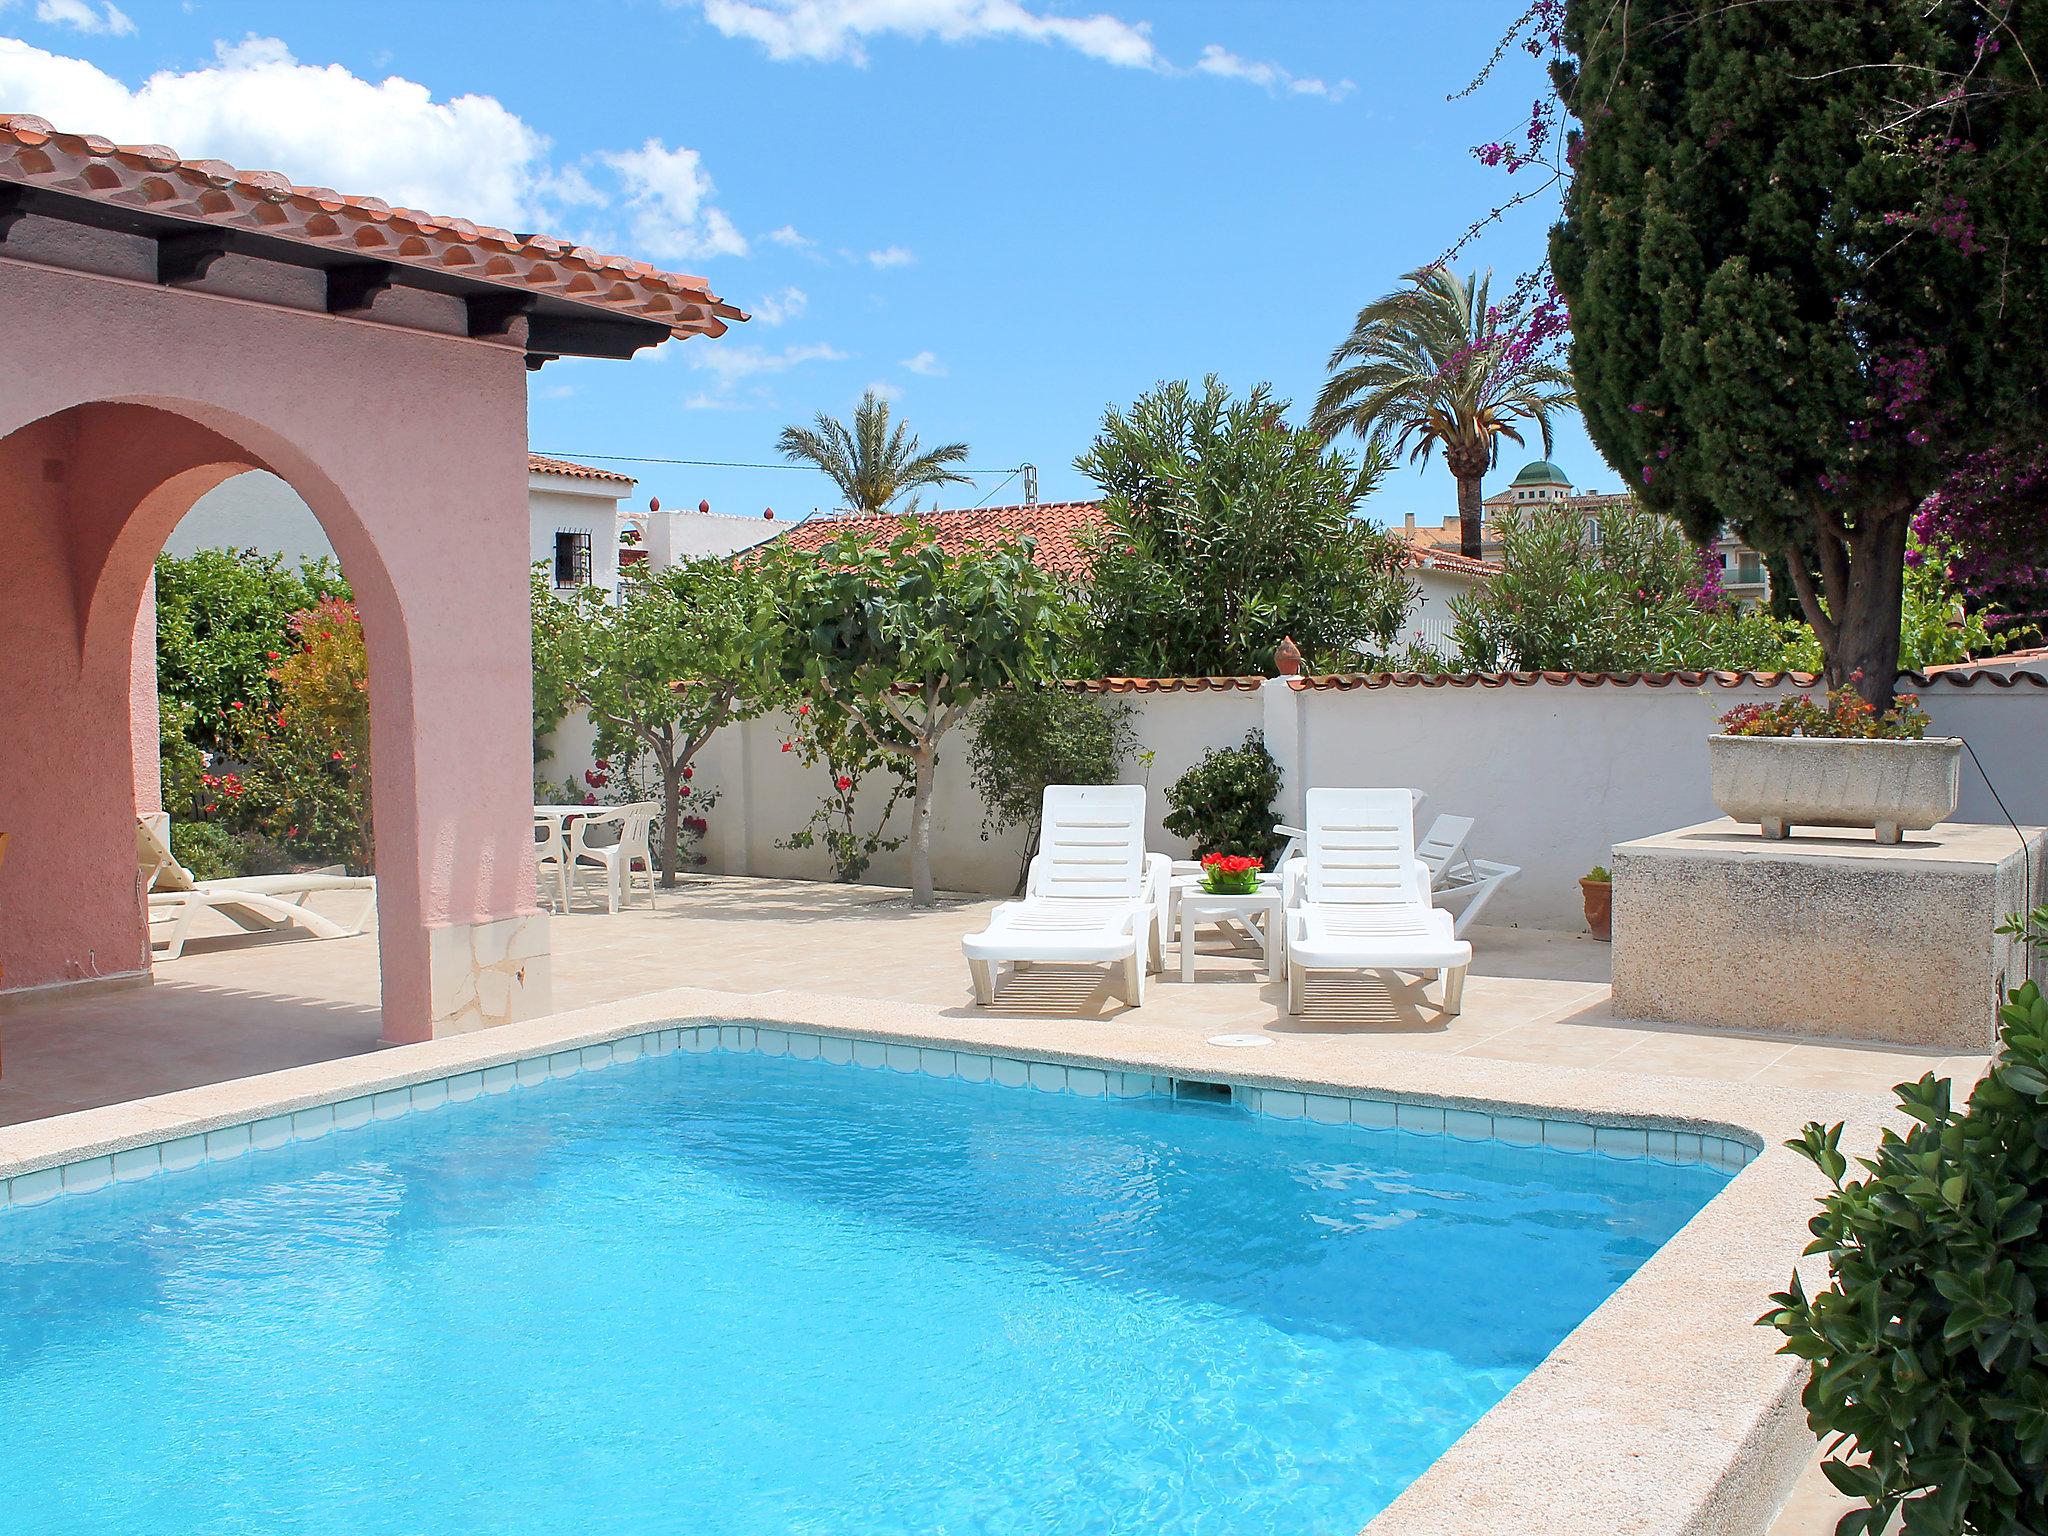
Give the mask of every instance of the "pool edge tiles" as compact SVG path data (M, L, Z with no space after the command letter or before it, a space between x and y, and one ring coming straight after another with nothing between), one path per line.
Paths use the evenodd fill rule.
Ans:
M1169 1074L776 1027L770 1023L722 1020L677 1024L351 1096L34 1168L0 1179L0 1212L254 1154L640 1060L676 1054L751 1054L1100 1100L1174 1098L1179 1080ZM1673 1126L1609 1124L1568 1117L1419 1102L1402 1096L1308 1091L1231 1082L1229 1107L1274 1120L1405 1132L1558 1151L1712 1167L1734 1175L1756 1158L1762 1147L1736 1136Z

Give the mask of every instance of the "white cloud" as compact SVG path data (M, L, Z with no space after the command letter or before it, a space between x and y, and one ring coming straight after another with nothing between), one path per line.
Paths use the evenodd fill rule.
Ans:
M807 306L807 296L804 291L793 286L788 286L776 292L763 295L753 302L751 312L753 318L768 326L778 326L803 314Z
M1193 68L1197 72L1222 78L1246 81L1272 92L1315 97L1334 102L1342 99L1355 89L1354 83L1347 79L1332 84L1316 77L1297 77L1274 63L1246 59L1214 43L1206 46Z
M870 250L865 257L869 264L879 269L888 269L913 264L917 259L914 252L902 245L892 245L882 249Z
M35 15L37 20L46 24L71 28L86 34L117 36L132 36L137 31L133 21L108 0L102 12L96 12L83 0L37 0Z
M806 250L815 246L815 241L804 235L792 225L785 224L769 233L765 238L774 243L791 249Z
M1315 77L1298 77L1276 64L1244 58L1216 44L1209 44L1191 69L1180 67L1158 51L1146 21L1128 21L1107 13L1078 16L1052 14L1025 0L670 0L675 4L695 3L712 26L726 36L756 42L772 59L868 64L867 43L882 36L957 44L983 40L1011 40L1063 47L1105 64L1166 75L1200 73L1248 82L1273 92L1338 101L1355 89L1349 80L1331 84Z
M885 401L893 404L903 398L905 391L901 386L882 380L877 380L867 385L865 392L870 393Z
M650 138L638 150L602 153L597 158L618 174L632 218L632 234L637 247L655 258L693 258L747 254L747 243L724 211L708 205L714 189L696 150L685 148L668 149L661 140Z
M688 349L689 362L693 368L711 372L727 383L764 374L778 374L809 362L844 361L849 355L826 343L791 345L777 351L741 344L722 343L716 346Z
M707 21L725 36L751 39L776 60L842 61L862 66L867 62L866 41L884 35L958 43L981 38L1004 38L1065 46L1088 57L1122 67L1155 68L1159 60L1145 22L1132 23L1104 14L1076 18L1043 14L1016 0L699 0Z
M394 75L374 84L337 65L302 64L279 39L251 36L238 43L217 43L211 63L189 71L160 70L133 88L88 62L0 36L0 99L10 111L33 112L66 131L102 134L118 142L167 144L186 157L220 159L244 168L280 170L295 181L518 230L559 228L564 209L619 207L629 234L601 227L578 239L655 261L743 253L747 243L713 199L714 186L696 151L650 140L641 147L557 165L547 137L493 98L469 93L438 101L426 86Z
M491 97L467 95L436 102L426 87L395 76L373 85L338 66L301 65L281 41L254 37L217 46L212 64L187 72L159 71L134 90L82 60L53 55L14 40L0 38L0 98L70 131L98 133L122 142L167 143L184 156L222 159L247 169L280 169L296 181L517 228L533 228L540 222L547 139Z
M931 377L944 377L947 373L947 367L931 350L927 349L919 352L914 356L901 361L901 366L914 374Z

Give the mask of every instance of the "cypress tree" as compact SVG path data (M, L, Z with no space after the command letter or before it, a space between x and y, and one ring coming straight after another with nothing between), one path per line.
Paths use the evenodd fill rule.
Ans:
M1853 681L1880 707L1890 702L1899 654L1902 574L1911 513L1965 454L2000 443L2039 441L2043 425L2041 338L2048 319L2048 100L2032 72L2048 51L2048 0L1882 0L1705 7L1682 0L1565 0L1558 91L1576 122L1568 152L1574 169L1550 256L1572 316L1571 364L1590 435L1649 508L1675 517L1703 541L1728 524L1755 546L1784 558L1805 615L1821 637L1830 685Z

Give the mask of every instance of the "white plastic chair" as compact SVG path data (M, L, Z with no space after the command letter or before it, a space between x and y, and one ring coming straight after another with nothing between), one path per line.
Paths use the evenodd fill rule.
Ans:
M1030 861L1024 899L997 906L986 929L961 940L979 1006L993 1005L1000 964L1058 963L1103 964L1118 968L1121 995L1133 1006L1142 1005L1144 975L1163 969L1161 926L1164 916L1169 860L1145 851L1146 804L1143 785L1048 786L1044 792L1040 852Z
M651 906L655 900L657 876L651 844L651 829L662 808L657 800L631 803L623 807L624 817L617 846L622 860L618 872L622 901L629 903L637 880L644 880L648 900Z
M603 808L577 818L569 828L568 843L570 884L572 893L579 882L593 875L603 882L609 913L616 914L620 908L622 890L619 876L625 861L621 850L626 818L625 808Z
M1477 918L1482 908L1506 882L1521 872L1519 867L1473 857L1465 848L1474 825L1473 818L1445 814L1436 817L1417 849L1417 856L1430 872L1433 902L1449 909L1456 905L1454 932L1461 937Z
M543 897L554 911L566 912L569 907L569 866L567 833L558 817L536 814L533 819L536 878L540 882Z
M1435 971L1442 979L1442 1010L1450 1016L1459 1013L1472 946L1456 937L1451 915L1431 905L1429 870L1414 856L1413 801L1406 790L1317 789L1308 791L1302 857L1285 868L1287 896L1288 1012L1300 1013L1307 971Z

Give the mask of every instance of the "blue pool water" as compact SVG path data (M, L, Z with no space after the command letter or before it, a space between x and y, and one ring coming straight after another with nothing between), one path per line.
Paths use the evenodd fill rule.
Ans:
M1711 1169L1270 1119L1167 1099L1093 1100L756 1055L662 1056L0 1217L0 1531L162 1533L669 1532L713 1536L849 1533L1354 1533L1722 1186Z

